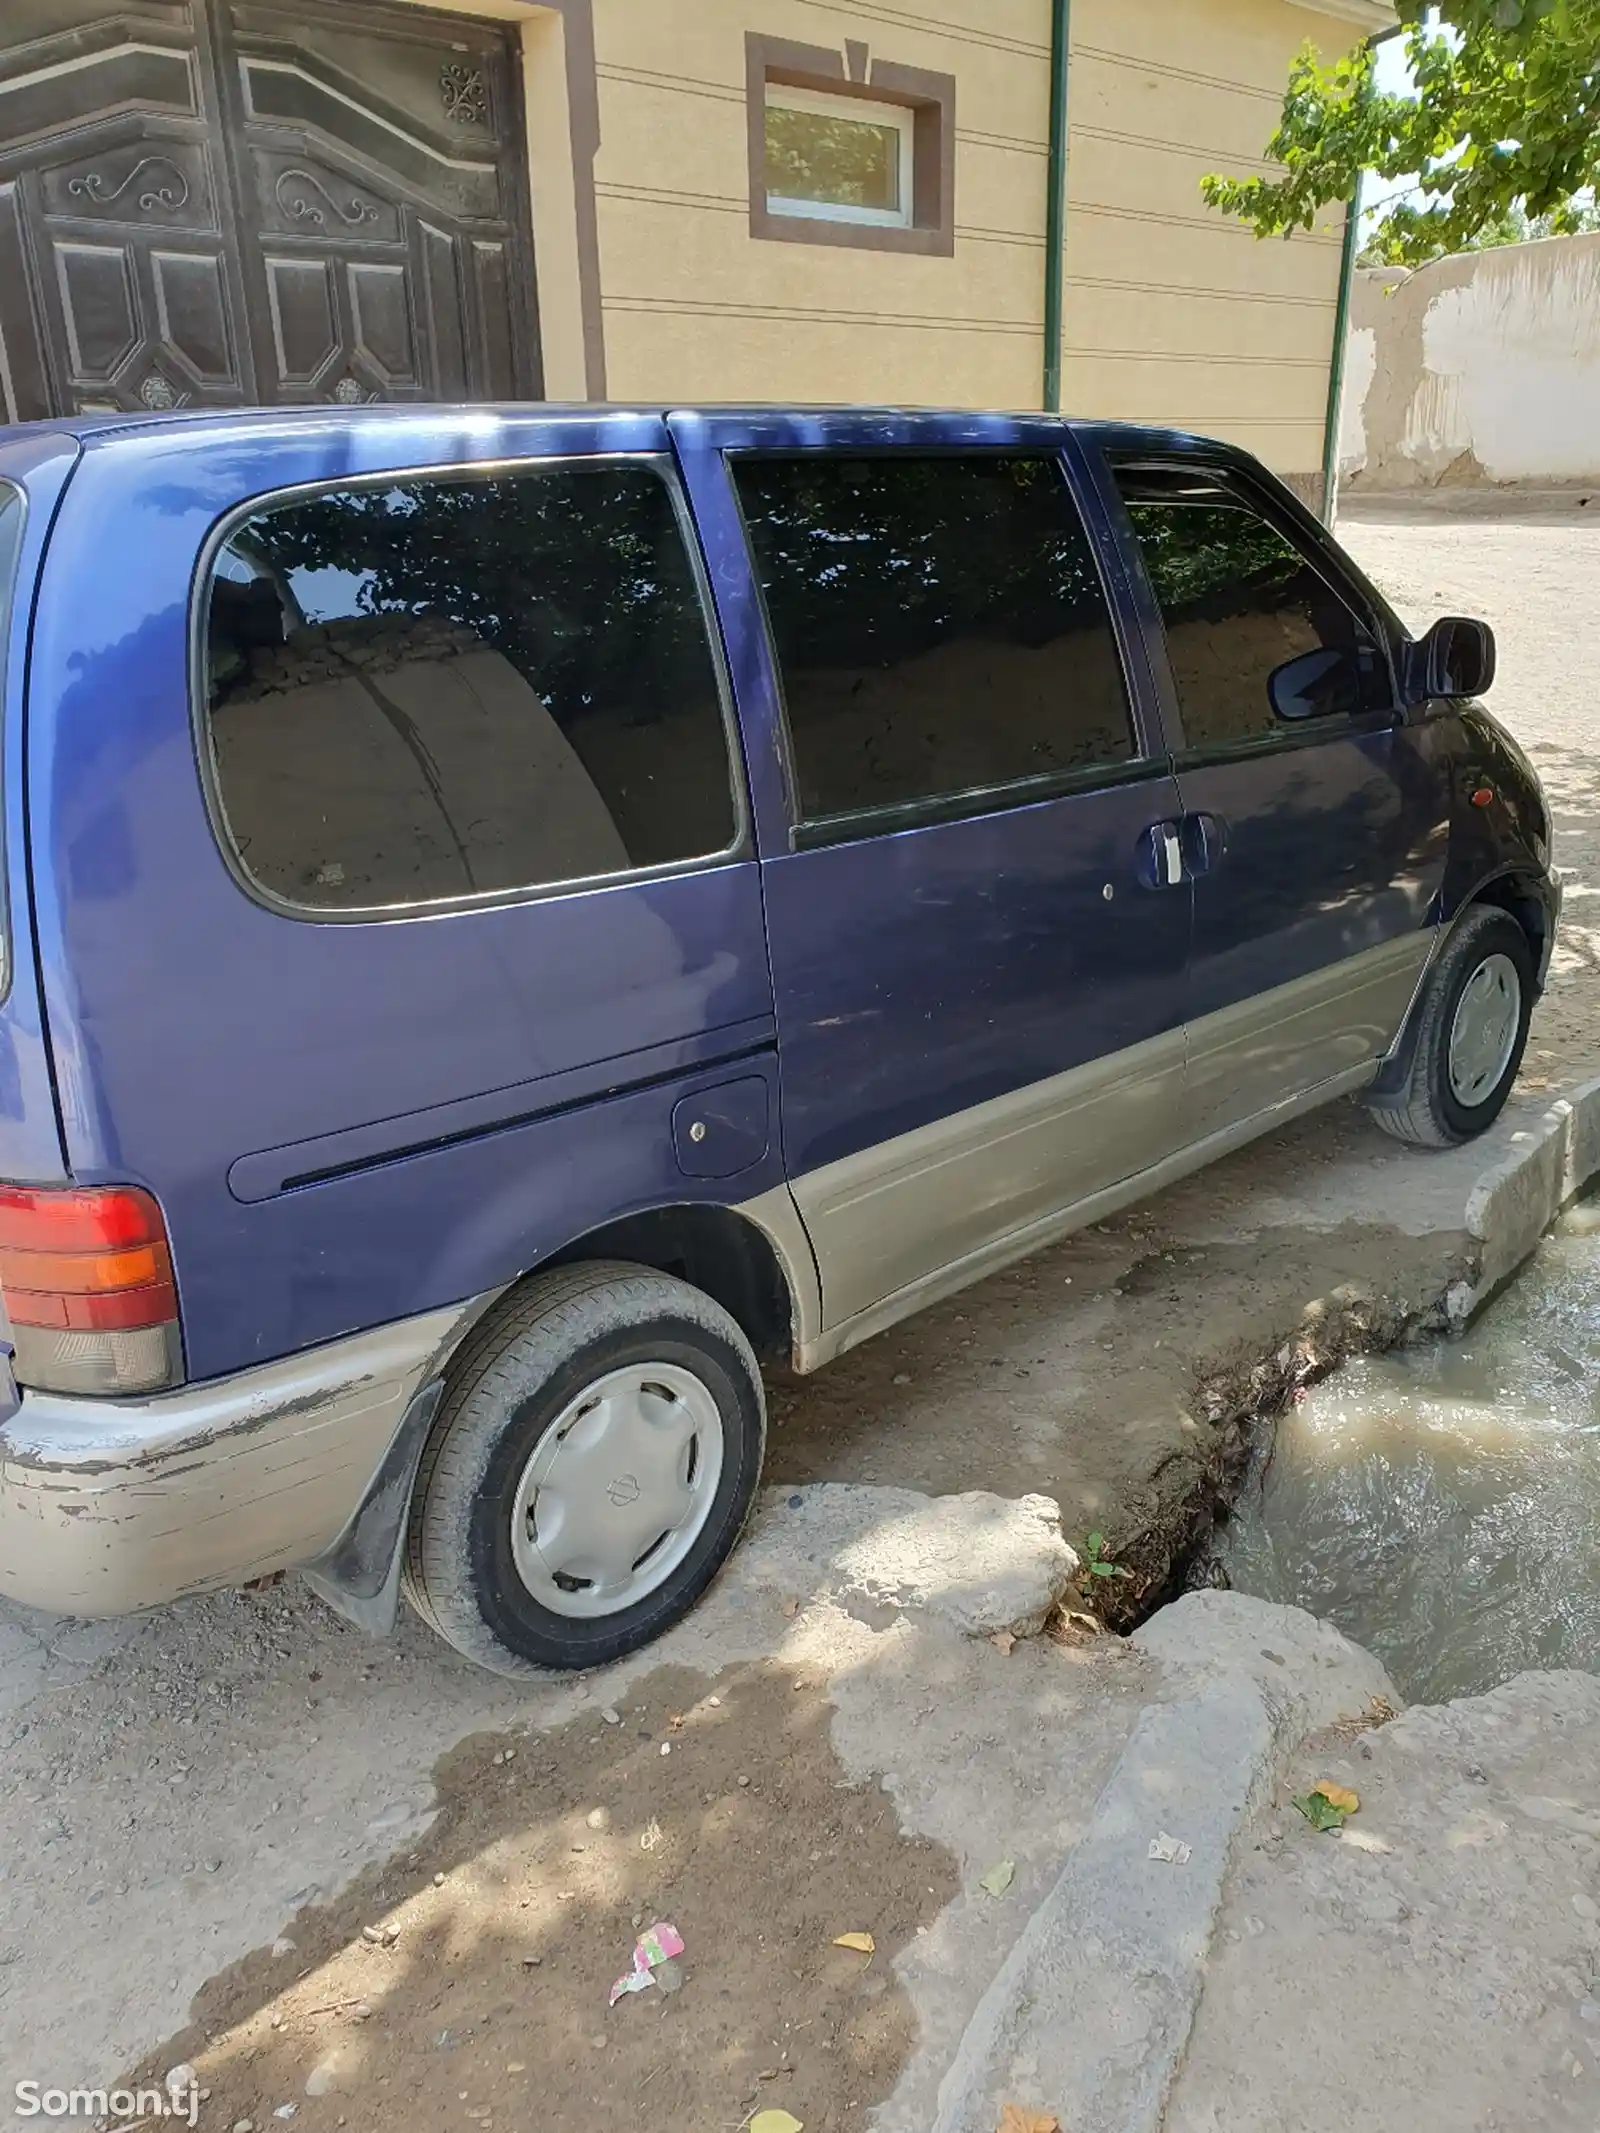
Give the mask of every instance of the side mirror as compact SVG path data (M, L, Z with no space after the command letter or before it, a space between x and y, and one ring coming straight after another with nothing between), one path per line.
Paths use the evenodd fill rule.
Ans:
M1447 617L1440 619L1412 649L1408 695L1412 703L1441 698L1477 697L1491 686L1496 671L1496 648L1493 632L1487 624L1471 618Z
M1288 721L1304 720L1346 708L1344 698L1350 676L1349 654L1337 648L1320 647L1282 664L1268 676L1267 691L1275 716Z

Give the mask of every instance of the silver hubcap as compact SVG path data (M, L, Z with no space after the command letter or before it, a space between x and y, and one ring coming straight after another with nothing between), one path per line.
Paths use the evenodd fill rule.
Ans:
M610 1373L586 1389L546 1429L523 1471L512 1509L513 1558L521 1580L538 1603L565 1617L593 1618L621 1612L658 1588L682 1562L704 1527L716 1494L724 1460L721 1416L710 1390L691 1371L664 1363L645 1363Z
M1450 1037L1448 1060L1451 1093L1467 1109L1481 1104L1497 1086L1512 1056L1520 1019L1521 987L1516 965L1504 954L1492 954L1479 966L1458 1000Z

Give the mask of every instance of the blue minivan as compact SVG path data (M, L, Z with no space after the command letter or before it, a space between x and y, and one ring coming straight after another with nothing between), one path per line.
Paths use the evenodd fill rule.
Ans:
M1403 1138L1443 1146L1484 1129L1512 1085L1558 921L1547 810L1522 752L1474 700L1493 674L1488 630L1449 618L1418 642L1286 488L1240 451L1179 434L1037 417L857 410L635 410L536 406L208 411L0 430L5 996L0 1012L0 1592L74 1616L123 1612L296 1567L357 1623L388 1628L402 1593L461 1652L499 1670L592 1665L638 1646L688 1609L728 1554L751 1504L764 1453L763 1359L809 1370L922 1307L1326 1100L1358 1090Z

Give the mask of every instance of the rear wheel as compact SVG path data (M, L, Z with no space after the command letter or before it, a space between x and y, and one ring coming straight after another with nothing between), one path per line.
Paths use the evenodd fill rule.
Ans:
M731 1550L752 1502L764 1450L765 1419L760 1374L748 1342L735 1321L709 1297L682 1281L643 1267L597 1264L558 1269L521 1289L477 1331L460 1356L419 1472L407 1539L406 1590L418 1612L463 1654L499 1672L601 1665L653 1639L691 1607Z
M1519 923L1495 906L1475 906L1464 915L1427 977L1414 1012L1417 1032L1410 1073L1403 1091L1372 1103L1373 1115L1386 1131L1417 1146L1442 1147L1460 1144L1485 1130L1500 1113L1520 1068L1534 996L1534 965L1527 938Z

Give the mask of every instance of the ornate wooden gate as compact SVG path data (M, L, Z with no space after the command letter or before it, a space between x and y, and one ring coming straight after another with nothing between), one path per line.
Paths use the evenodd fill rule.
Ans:
M519 73L506 29L466 18L347 0L5 0L0 9L0 420L67 412L244 403L533 397L541 391Z

